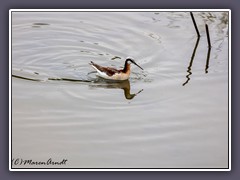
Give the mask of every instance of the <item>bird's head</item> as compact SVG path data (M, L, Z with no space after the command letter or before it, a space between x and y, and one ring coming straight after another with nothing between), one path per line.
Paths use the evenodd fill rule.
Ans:
M143 70L143 68L138 65L132 58L127 58L126 60L126 64L127 63L131 64L132 63L137 66L141 69Z

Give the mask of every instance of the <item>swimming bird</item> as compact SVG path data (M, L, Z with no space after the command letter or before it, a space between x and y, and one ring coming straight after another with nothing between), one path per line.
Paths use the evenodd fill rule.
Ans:
M143 68L138 65L133 59L129 58L128 57L125 61L125 63L124 68L119 70L112 67L104 67L97 64L91 61L89 64L97 71L97 76L101 77L105 79L112 80L116 80L120 81L127 80L129 78L131 70L131 63L132 63L139 67L139 68L143 70Z

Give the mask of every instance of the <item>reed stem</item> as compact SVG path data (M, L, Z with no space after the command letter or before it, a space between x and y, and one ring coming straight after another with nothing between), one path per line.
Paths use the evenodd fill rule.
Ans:
M209 25L205 24L207 36L208 44L209 48L211 48L211 44L209 32L208 26Z
M192 12L190 12L191 17L196 31L198 36L199 38L200 36L200 32L199 34L198 27L197 26Z

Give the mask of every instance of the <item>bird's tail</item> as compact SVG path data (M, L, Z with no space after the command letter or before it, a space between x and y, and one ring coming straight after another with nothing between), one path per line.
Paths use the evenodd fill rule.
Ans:
M89 65L93 65L96 64L92 61L90 61Z
M90 64L92 68L98 71L99 71L98 67L100 67L92 61L90 61L89 66Z

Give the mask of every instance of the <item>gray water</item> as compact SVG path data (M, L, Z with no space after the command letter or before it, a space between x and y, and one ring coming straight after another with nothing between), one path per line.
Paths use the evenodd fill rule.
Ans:
M228 41L228 12L193 12L202 38L197 41L197 36L189 12L12 12L12 158L37 162L44 162L51 158L53 162L68 159L65 165L47 165L13 164L14 168L109 168L228 168ZM103 66L112 66L116 68L122 68L126 57L132 57L144 70L133 65L130 80L121 83L105 81L96 77L88 62L92 61ZM209 27L212 48L209 52L205 28L205 22Z

